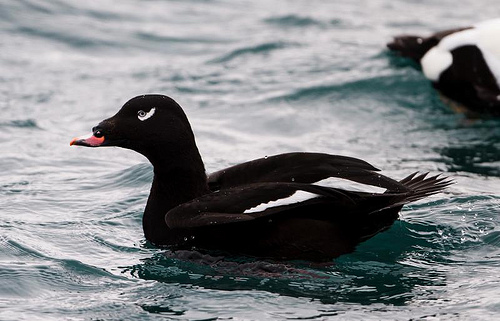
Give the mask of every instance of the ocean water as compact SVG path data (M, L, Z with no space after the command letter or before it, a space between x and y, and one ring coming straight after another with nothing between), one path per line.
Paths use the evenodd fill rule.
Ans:
M0 320L354 320L495 320L500 312L500 119L486 117L470 119L446 106L413 63L389 54L384 46L395 34L414 32L424 33L468 24L500 16L500 7L487 0L443 1L345 1L270 1L52 0L5 0L0 3ZM416 170L444 173L457 183L445 192L405 207L394 227L360 245L355 252L321 266L298 262L260 266L246 262L218 262L211 265L175 258L145 242L140 222L152 179L152 168L142 156L115 148L92 149L69 147L70 138L89 132L99 121L114 114L130 97L146 93L164 93L176 99L184 108L192 124L208 172L246 160L288 151L315 151L359 157L380 168L390 177L401 178Z

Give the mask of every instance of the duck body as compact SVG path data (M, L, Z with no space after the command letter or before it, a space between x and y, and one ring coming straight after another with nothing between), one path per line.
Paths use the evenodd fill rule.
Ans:
M410 35L396 36L392 42L387 44L388 48L396 52L402 56L410 58L419 63L425 76L432 81L433 86L448 98L463 105L471 111L496 115L500 115L500 19L493 19L468 27L447 30L436 33L428 37Z
M146 95L134 98L125 104L117 114L94 127L91 136L74 139L70 144L93 147L117 146L134 150L146 156L154 166L154 178L143 218L143 226L146 239L158 246L167 246L173 249L193 249L284 260L327 261L354 250L357 244L390 227L397 218L403 205L438 192L451 183L444 178L413 174L399 182L378 173L376 168L364 161L350 157L316 153L290 153L266 157L233 166L207 176L187 118L179 105L169 97L158 95ZM358 192L313 184L329 177L344 179L386 189L383 193Z

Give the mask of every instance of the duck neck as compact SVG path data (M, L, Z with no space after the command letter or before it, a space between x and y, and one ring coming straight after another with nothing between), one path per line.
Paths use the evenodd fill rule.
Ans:
M179 233L171 232L165 221L165 216L169 210L181 204L205 194L209 192L205 170L201 157L196 147L190 152L184 150L179 154L175 154L175 159L168 157L162 153L162 155L147 155L153 165L154 169L154 177L149 197L147 203L143 218L143 227L146 239L157 245L166 245L178 243Z

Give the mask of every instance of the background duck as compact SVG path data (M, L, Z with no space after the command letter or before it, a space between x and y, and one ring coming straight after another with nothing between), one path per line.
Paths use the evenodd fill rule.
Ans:
M394 37L393 41L387 44L388 48L396 52L402 56L411 58L421 65L423 73L442 94L463 105L472 111L500 115L500 19L494 19L470 26L441 31L426 37L414 35L405 35Z

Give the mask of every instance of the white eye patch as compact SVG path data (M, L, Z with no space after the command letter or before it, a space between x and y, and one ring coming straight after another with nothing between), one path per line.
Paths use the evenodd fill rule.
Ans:
M139 110L137 114L138 118L140 121L144 121L148 119L154 115L155 111L155 107L154 107L148 112L146 112L142 110Z

